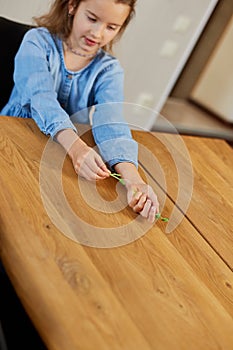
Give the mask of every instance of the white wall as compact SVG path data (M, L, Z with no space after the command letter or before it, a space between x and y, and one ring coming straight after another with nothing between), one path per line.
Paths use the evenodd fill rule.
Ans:
M121 41L116 46L115 51L121 62L125 70L125 101L144 105L159 111L162 107L182 69L204 26L218 0L138 0L136 17L127 29ZM0 14L24 22L30 23L32 16L41 14L48 9L49 0L6 0L0 0ZM141 125L148 128L152 126L153 120L145 121L143 119Z
M124 40L119 44L118 55L126 71L126 79L125 83L126 91L126 100L136 103L148 105L156 110L160 111L177 79L214 7L218 2L215 0L139 0L137 14L135 19L125 34ZM150 128L151 121L148 121L148 128Z
M41 14L46 11L47 11L50 1L51 0L0 0L0 15L11 19L30 24L32 23L32 17Z

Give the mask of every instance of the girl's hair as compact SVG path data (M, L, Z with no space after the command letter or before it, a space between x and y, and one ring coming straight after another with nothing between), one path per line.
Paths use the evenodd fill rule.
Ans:
M48 13L39 17L35 17L33 18L37 26L47 28L50 32L50 33L58 35L62 39L64 40L68 38L71 32L72 28L73 20L73 16L68 16L68 5L71 0L55 0L51 5L50 9ZM103 49L111 53L112 53L112 47L115 42L119 40L126 28L129 23L135 14L135 10L136 0L113 0L117 3L128 5L130 9L129 14L121 28L114 39L109 43ZM76 11L80 3L86 0L73 0L72 4Z

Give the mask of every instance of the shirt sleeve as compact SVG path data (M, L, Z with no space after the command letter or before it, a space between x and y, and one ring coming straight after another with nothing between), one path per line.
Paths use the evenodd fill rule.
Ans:
M70 120L69 116L61 106L58 101L56 91L55 91L53 78L50 70L48 56L49 58L49 52L52 48L52 45L49 45L48 33L42 31L39 33L38 29L32 29L27 32L23 40L15 59L15 63L14 80L16 89L23 92L21 93L22 98L21 105L30 105L31 115L42 132L51 136L54 137L59 130L70 128L76 131L76 128Z
M124 117L123 87L124 79L123 71L118 61L116 59L115 62L111 64L102 71L98 78L95 88L95 110L93 114L92 128L93 136L98 147L101 155L111 168L118 162L131 162L138 168L138 144L133 138L129 127Z

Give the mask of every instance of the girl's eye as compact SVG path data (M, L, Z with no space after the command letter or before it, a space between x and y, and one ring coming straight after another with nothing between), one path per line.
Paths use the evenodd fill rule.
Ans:
M96 18L88 16L87 16L89 21L94 22L96 22Z
M108 26L107 29L113 31L115 31L117 28L118 27L112 26Z

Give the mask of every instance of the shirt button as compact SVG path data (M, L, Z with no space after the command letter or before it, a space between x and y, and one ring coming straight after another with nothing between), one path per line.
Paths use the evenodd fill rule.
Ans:
M72 75L67 75L67 78L71 80L72 79Z

